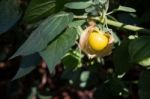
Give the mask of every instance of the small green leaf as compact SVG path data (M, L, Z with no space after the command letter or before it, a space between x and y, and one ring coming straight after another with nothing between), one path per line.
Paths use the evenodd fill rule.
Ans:
M24 20L26 22L31 23L36 22L50 15L54 12L56 4L55 5L55 0L31 0L29 5L25 13L23 21Z
M115 8L115 11L119 11L130 12L136 12L136 10L130 7L123 6L119 6L116 10Z
M149 99L150 97L150 78L149 80L150 76L150 70L146 70L148 71L144 71L140 77L139 82L139 93L140 99Z
M91 12L91 13L96 11L96 8L93 6L87 8L84 10L88 13Z
M88 79L90 75L90 71L83 71L80 76L81 83L82 82L86 82Z
M48 68L51 73L52 71L53 73L56 63L57 65L60 60L70 48L74 43L75 45L75 41L77 36L77 32L75 28L68 28L67 30L52 42L50 43L46 49L40 52L40 54L48 65Z
M24 56L22 59L21 64L18 71L17 72L17 73L13 78L12 80L14 80L22 77L26 75L36 68L36 67L40 62L41 56L40 58L39 54L35 53L37 54L27 55L29 56Z
M149 45L150 39L150 37L148 36L144 36L146 37L140 37L131 41L131 43L129 45L129 52L131 59L131 61L136 62L137 62L141 61L150 57L150 49L149 51L150 47L150 43Z
M49 17L39 25L39 27L32 32L32 33L25 42L17 51L11 58L13 58L20 55L28 55L42 50L47 47L47 44L51 41L64 30L67 26L72 20L73 19L73 15L69 13L61 12L55 15L53 15Z
M123 41L121 45L117 48L116 48L114 52L113 59L115 67L115 69L118 74L123 74L123 73L128 71L132 66L132 65L129 60L130 60L128 49L128 46L130 41L128 40L124 40L126 41Z
M18 5L17 0L1 0L0 3L0 14L1 12L0 17L0 34L1 34L7 31L13 26L15 25L18 20L19 20L21 16L21 12L18 10L20 10L19 7L19 3Z
M81 54L80 56L75 53L77 51L70 51L63 57L62 62L64 66L64 69L68 69L72 70L79 66L81 62Z
M147 58L143 60L139 61L139 64L145 67L150 66L150 57L148 58Z
M90 1L86 1L88 2L70 2L65 4L65 7L72 9L85 9L92 5L92 2Z

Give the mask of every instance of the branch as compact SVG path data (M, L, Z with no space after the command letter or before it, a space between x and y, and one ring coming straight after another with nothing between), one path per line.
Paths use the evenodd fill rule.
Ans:
M131 25L126 24L116 21L112 21L114 20L107 19L107 24L121 29L124 29L136 32L145 33L149 33L150 35L150 29L147 29L142 27ZM88 17L86 16L74 16L74 18L79 19L85 19ZM90 18L98 21L100 21L99 17L92 17ZM101 23L103 23L102 21Z

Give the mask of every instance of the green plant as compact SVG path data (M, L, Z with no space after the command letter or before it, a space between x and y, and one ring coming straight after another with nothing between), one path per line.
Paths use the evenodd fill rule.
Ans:
M9 59L12 59L18 56L22 56L22 60L19 69L13 79L14 80L22 77L26 75L36 68L36 66L41 62L42 58L47 65L50 73L55 73L55 68L57 64L62 63L64 67L64 71L62 75L62 79L67 79L69 82L69 84L77 86L81 88L87 88L90 86L95 86L96 90L94 95L96 99L100 97L98 93L103 94L103 99L110 98L107 93L114 98L119 96L126 99L132 94L129 86L137 81L139 86L139 93L140 99L149 99L150 88L148 84L150 81L148 75L149 75L150 57L150 35L149 37L150 30L142 27L131 25L126 24L118 21L115 17L115 13L125 12L126 14L130 15L136 12L136 10L132 8L119 5L119 7L115 9L109 9L111 5L110 6L109 0L83 0L71 2L68 0L66 0L59 2L59 0L31 0L27 6L25 13L20 7L21 3L16 0L0 0L0 12L4 14L0 14L0 34L5 33L9 31L19 23L21 24L25 24L27 28L25 30L26 33L30 32L31 33L26 40ZM101 53L94 53L94 56L91 55L92 51L83 51L87 54L82 53L83 49L79 45L78 41L86 28L90 26L90 22L91 20L95 22L97 28L102 31L107 32L112 36L114 40L109 51L105 51L106 49ZM140 68L139 79L128 81L124 80L124 78L132 68ZM110 68L107 68L104 78L100 85L99 82L100 78L96 76L99 71L94 69L106 67L107 62L108 58L113 63ZM91 78L94 82L89 82ZM86 70L82 70L82 68L86 68ZM90 54L90 57L86 57ZM87 58L87 61L84 59Z

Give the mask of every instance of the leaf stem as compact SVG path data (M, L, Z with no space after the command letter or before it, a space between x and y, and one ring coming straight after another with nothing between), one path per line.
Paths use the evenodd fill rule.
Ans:
M142 27L131 25L126 24L121 22L115 21L108 19L107 20L107 24L121 29L124 29L136 32L143 33L149 33L150 35L150 29L147 29ZM74 16L75 19L84 19L88 18L88 16ZM103 23L104 22L100 21L99 17L91 17L89 18L96 20L101 22L99 23Z

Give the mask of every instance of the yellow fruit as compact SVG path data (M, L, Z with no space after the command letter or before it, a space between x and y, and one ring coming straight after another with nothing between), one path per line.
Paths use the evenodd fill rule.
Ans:
M97 32L93 32L89 34L88 42L91 48L96 51L101 51L102 50L107 46L108 42L108 38L103 34L101 34Z

